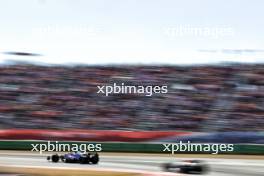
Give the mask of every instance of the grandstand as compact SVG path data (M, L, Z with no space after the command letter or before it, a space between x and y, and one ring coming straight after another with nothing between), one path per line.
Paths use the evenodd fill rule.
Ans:
M0 69L0 128L5 129L13 128L34 129L94 129L105 130L109 129L124 130L148 130L209 131L262 131L264 124L264 96L263 65L233 64L226 65L178 66L139 66L135 65L107 66L45 66L25 64L2 65ZM107 97L101 94L97 94L97 85L103 85L116 82L136 85L168 85L168 94L155 94L151 97L133 94L111 95Z

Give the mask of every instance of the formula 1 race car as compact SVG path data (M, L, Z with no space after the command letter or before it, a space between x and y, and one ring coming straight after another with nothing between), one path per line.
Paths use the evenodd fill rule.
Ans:
M183 161L170 163L166 163L162 166L164 170L164 171L171 172L178 172L186 174L204 174L208 171L208 167L203 161L197 160L186 160L188 161Z
M47 160L50 160L55 163L59 162L59 160L66 163L72 163L89 164L97 164L99 161L99 157L98 153L89 153L73 152L74 153L69 153L62 155L55 154L47 157Z

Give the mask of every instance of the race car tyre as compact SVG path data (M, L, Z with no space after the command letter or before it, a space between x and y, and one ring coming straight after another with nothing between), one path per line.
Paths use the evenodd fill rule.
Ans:
M58 162L60 158L59 159L59 155L56 154L51 156L51 161L55 163L57 163Z
M99 161L99 157L97 153L91 157L90 160L92 164L97 164Z

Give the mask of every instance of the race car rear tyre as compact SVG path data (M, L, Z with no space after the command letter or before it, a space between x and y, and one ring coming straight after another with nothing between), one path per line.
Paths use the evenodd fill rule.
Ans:
M59 160L60 159L58 155L56 154L57 155L52 155L51 157L51 161L55 163L57 163Z

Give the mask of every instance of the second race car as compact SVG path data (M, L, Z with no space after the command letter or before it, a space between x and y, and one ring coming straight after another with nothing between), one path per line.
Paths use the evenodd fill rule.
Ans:
M203 161L197 160L186 160L188 161L183 161L168 163L166 163L162 166L165 171L174 172L178 172L188 174L203 174L207 172L208 171L208 167Z

